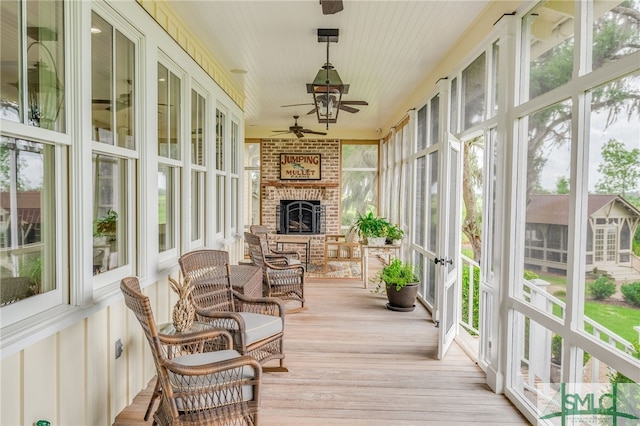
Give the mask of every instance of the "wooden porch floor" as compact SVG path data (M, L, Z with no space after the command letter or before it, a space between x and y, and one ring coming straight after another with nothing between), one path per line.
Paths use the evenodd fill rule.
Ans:
M443 361L437 360L437 332L429 313L419 304L413 312L393 312L385 308L386 296L373 294L357 280L309 279L305 286L306 310L288 315L285 334L285 365L290 372L266 372L263 376L263 389L259 424L266 426L365 425L401 426L406 425L525 425L529 423L504 396L493 393L485 383L485 375L455 343ZM152 389L151 384L116 419L114 426L152 424L142 420Z

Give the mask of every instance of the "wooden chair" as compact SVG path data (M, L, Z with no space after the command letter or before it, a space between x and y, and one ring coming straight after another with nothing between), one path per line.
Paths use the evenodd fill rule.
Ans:
M252 357L240 355L237 351L231 349L232 337L227 331L213 328L203 331L170 335L160 334L154 319L149 298L141 293L137 277L127 277L120 282L126 306L133 311L141 326L149 344L157 372L158 385L151 399L160 396L160 404L154 415L154 424L165 425L224 425L235 424L258 425L258 410L259 406L262 369L260 364ZM219 348L222 342L224 349L213 351L211 349Z
M286 371L283 366L284 355L283 342L285 311L284 303L276 298L261 297L257 298L246 296L233 289L231 282L231 274L228 251L202 249L186 253L179 258L179 264L185 279L189 279L194 288L191 295L196 311L196 320L210 323L212 326L228 330L234 337L234 348L243 355L250 355L263 364L274 359L280 359L280 371Z
M263 248L260 237L252 233L244 232L245 240L249 246L250 256L254 264L263 268L264 278L264 282L267 287L269 296L277 297L286 300L295 300L301 302L301 307L304 307L304 278L305 274L304 267L300 264L288 264L285 262L277 263L272 261L266 257Z
M279 251L272 248L269 240L268 227L261 225L250 225L250 232L255 235L258 235L261 239L263 247L263 252L265 253L265 257L269 259L274 260L284 257L287 258L288 264L301 264L301 261L299 253L295 251Z
M342 235L333 235L327 234L325 238L324 265L324 271L326 274L327 270L328 262L332 261L353 262L361 263L362 252L361 247L359 242L348 241L346 236Z

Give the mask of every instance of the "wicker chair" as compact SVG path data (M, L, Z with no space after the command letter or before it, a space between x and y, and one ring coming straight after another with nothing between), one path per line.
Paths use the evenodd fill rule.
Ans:
M263 247L263 251L267 259L277 260L283 257L287 259L287 264L301 264L300 256L298 252L294 251L284 251L274 250L271 246L269 240L268 227L261 225L250 225L250 232L255 235L261 236L261 240Z
M304 278L305 274L304 267L299 264L294 265L282 264L277 264L266 257L263 250L260 237L251 233L245 232L244 234L245 240L249 246L250 256L254 264L263 268L264 280L268 290L268 295L286 300L295 300L301 302L301 307L304 307Z
M196 320L210 323L214 326L228 330L234 337L234 348L243 355L250 355L263 364L274 359L280 359L280 368L284 370L283 334L284 328L285 310L283 302L276 298L261 297L257 298L246 296L234 290L231 284L228 252L208 249L201 249L184 254L179 259L180 267L185 279L189 278L194 288L191 294L196 311Z
M149 298L142 294L137 277L127 277L121 281L121 287L127 307L133 311L141 326L148 341L157 371L157 384L149 408L155 397L161 397L160 405L154 415L154 424L165 425L230 425L234 424L257 425L262 369L260 364L251 357L241 355L231 348L232 336L224 330L214 329L175 335L164 335L159 333L153 315ZM220 347L222 342L224 350L211 351Z

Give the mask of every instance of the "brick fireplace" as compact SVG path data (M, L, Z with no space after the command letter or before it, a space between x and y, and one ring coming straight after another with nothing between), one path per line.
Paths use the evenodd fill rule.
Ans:
M282 139L262 139L261 144L261 177L262 207L261 216L262 224L268 227L270 233L274 233L282 227L280 212L282 201L306 201L310 204L318 204L323 211L322 226L319 233L302 233L311 239L310 256L310 264L322 265L324 257L324 243L325 233L334 234L339 233L338 213L340 204L340 140ZM321 154L321 180L280 180L280 157L282 153L303 154ZM274 239L278 240L278 235L274 235Z

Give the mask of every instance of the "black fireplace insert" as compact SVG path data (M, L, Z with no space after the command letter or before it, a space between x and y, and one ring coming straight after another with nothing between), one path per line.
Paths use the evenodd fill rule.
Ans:
M321 205L319 200L281 200L276 213L277 233L282 234L303 234L307 235L324 234L325 230L324 220L325 212L324 206Z

